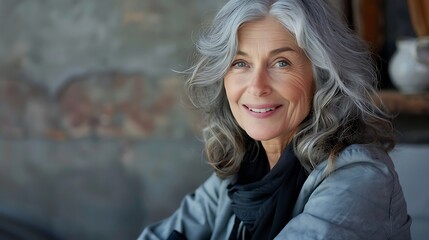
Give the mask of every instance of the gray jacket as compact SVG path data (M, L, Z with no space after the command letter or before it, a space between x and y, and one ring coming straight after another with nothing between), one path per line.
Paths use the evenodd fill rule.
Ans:
M396 171L390 157L383 151L370 145L350 145L336 158L335 171L329 175L324 174L327 166L327 161L321 162L309 175L302 188L293 211L293 218L283 229L275 239L291 239L296 240L303 239L345 239L349 240L358 239L387 239L404 240L411 239L410 234L411 220L407 213L406 205ZM166 239L172 231L176 230L186 235L189 240L209 239L216 240L228 239L234 223L234 218L231 208L231 201L227 193L227 185L231 182L231 178L222 180L214 174L193 193L185 197L179 209L170 217L156 224L146 227L138 240L145 240Z

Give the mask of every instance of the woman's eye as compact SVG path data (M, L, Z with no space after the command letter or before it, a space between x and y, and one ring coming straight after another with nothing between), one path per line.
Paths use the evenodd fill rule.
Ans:
M275 63L277 64L274 64L278 67L282 68L286 67L290 65L289 62L288 62L285 60L281 60Z
M244 68L248 66L245 62L241 61L236 61L238 62L234 62L232 65L232 67L237 68Z

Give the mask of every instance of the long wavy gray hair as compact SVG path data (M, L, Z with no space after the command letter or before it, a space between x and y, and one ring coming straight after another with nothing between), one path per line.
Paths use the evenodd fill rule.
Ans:
M211 25L197 42L198 61L189 71L189 77L186 83L186 91L194 106L205 111L207 123L204 133L205 147L208 160L220 177L226 177L237 173L249 144L253 140L240 128L230 111L222 79L230 67L236 54L238 44L237 31L243 23L262 19L267 16L272 16L279 20L295 37L298 44L304 51L312 63L316 87L310 114L300 125L299 129L293 139L295 153L303 166L309 171L321 162L328 159L328 166L332 171L336 156L340 151L350 144L361 143L359 144L373 143L378 144L387 151L392 149L395 145L390 118L375 103L377 77L373 61L365 44L352 32L346 27L326 1L319 0L231 0L218 12Z

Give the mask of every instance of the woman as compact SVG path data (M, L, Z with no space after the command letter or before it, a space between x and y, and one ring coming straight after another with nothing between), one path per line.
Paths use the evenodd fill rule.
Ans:
M212 25L198 43L200 58L193 68L187 84L188 93L195 106L207 112L207 127L205 131L205 146L208 159L216 172L192 194L186 197L177 211L169 218L144 230L139 239L247 239L410 239L410 220L398 178L387 152L394 147L391 125L387 117L374 103L376 76L370 56L362 42L344 26L323 0L232 0L223 7L215 18Z

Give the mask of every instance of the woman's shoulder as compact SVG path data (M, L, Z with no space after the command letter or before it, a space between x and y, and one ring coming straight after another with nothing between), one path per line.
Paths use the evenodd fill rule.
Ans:
M322 229L327 234L332 234L325 239L332 239L334 235L351 234L355 237L360 236L371 236L378 239L397 234L402 230L404 235L409 227L409 221L406 211L406 206L397 175L389 155L383 148L368 144L360 145L356 144L346 147L336 158L333 171L327 174L328 167L326 161L317 166L309 175L301 190L293 212L294 220L284 230L285 237L297 233L301 228L302 223L314 222L310 225L316 229ZM367 222L366 227L362 229L362 220ZM356 239L352 237L347 239Z
M352 171L356 168L368 168L377 169L383 173L389 175L394 171L394 166L392 161L388 153L380 146L372 144L352 144L343 149L338 155L336 159L334 164L333 173L340 171ZM315 168L311 174L322 175L326 175L325 177L332 174L326 174L327 168L327 160L325 160Z
M358 180L363 184L372 184L375 188L376 183L380 184L380 187L384 186L385 187L392 184L394 179L396 178L396 174L393 163L388 153L380 146L368 144L354 144L345 148L337 157L334 164L334 169L332 173L327 175L327 179L333 179L330 181L350 181L352 182Z
M366 196L372 192L384 193L385 199L387 199L398 190L399 182L393 163L388 154L383 148L367 144L356 144L346 147L337 157L334 164L334 168L331 172L327 173L328 169L326 161L315 168L309 175L303 187L308 195L318 193L321 188L325 188L336 189L340 191L344 190L355 195ZM376 201L382 201L381 198Z
M221 186L228 185L236 178L236 175L234 175L226 177L223 178L218 176L215 172L214 172L210 174L210 175L206 180L203 185L217 186Z
M393 164L388 154L381 148L374 145L364 144L353 144L342 150L335 160L334 169L328 173L328 165L326 160L321 163L310 172L308 177L302 188L297 205L296 213L301 212L305 204L310 195L318 194L321 189L346 189L351 192L361 195L365 195L370 191L378 191L375 189L384 189L384 191L390 191L397 180L396 173L394 169Z
M236 176L232 176L224 178L219 177L216 173L212 173L208 178L197 190L198 191L204 191L210 195L218 197L220 197L227 194L227 186L233 181Z
M393 164L388 153L384 150L382 146L374 144L352 144L342 150L338 156L337 161L339 165L357 162L364 162L383 163L389 165L393 165Z

